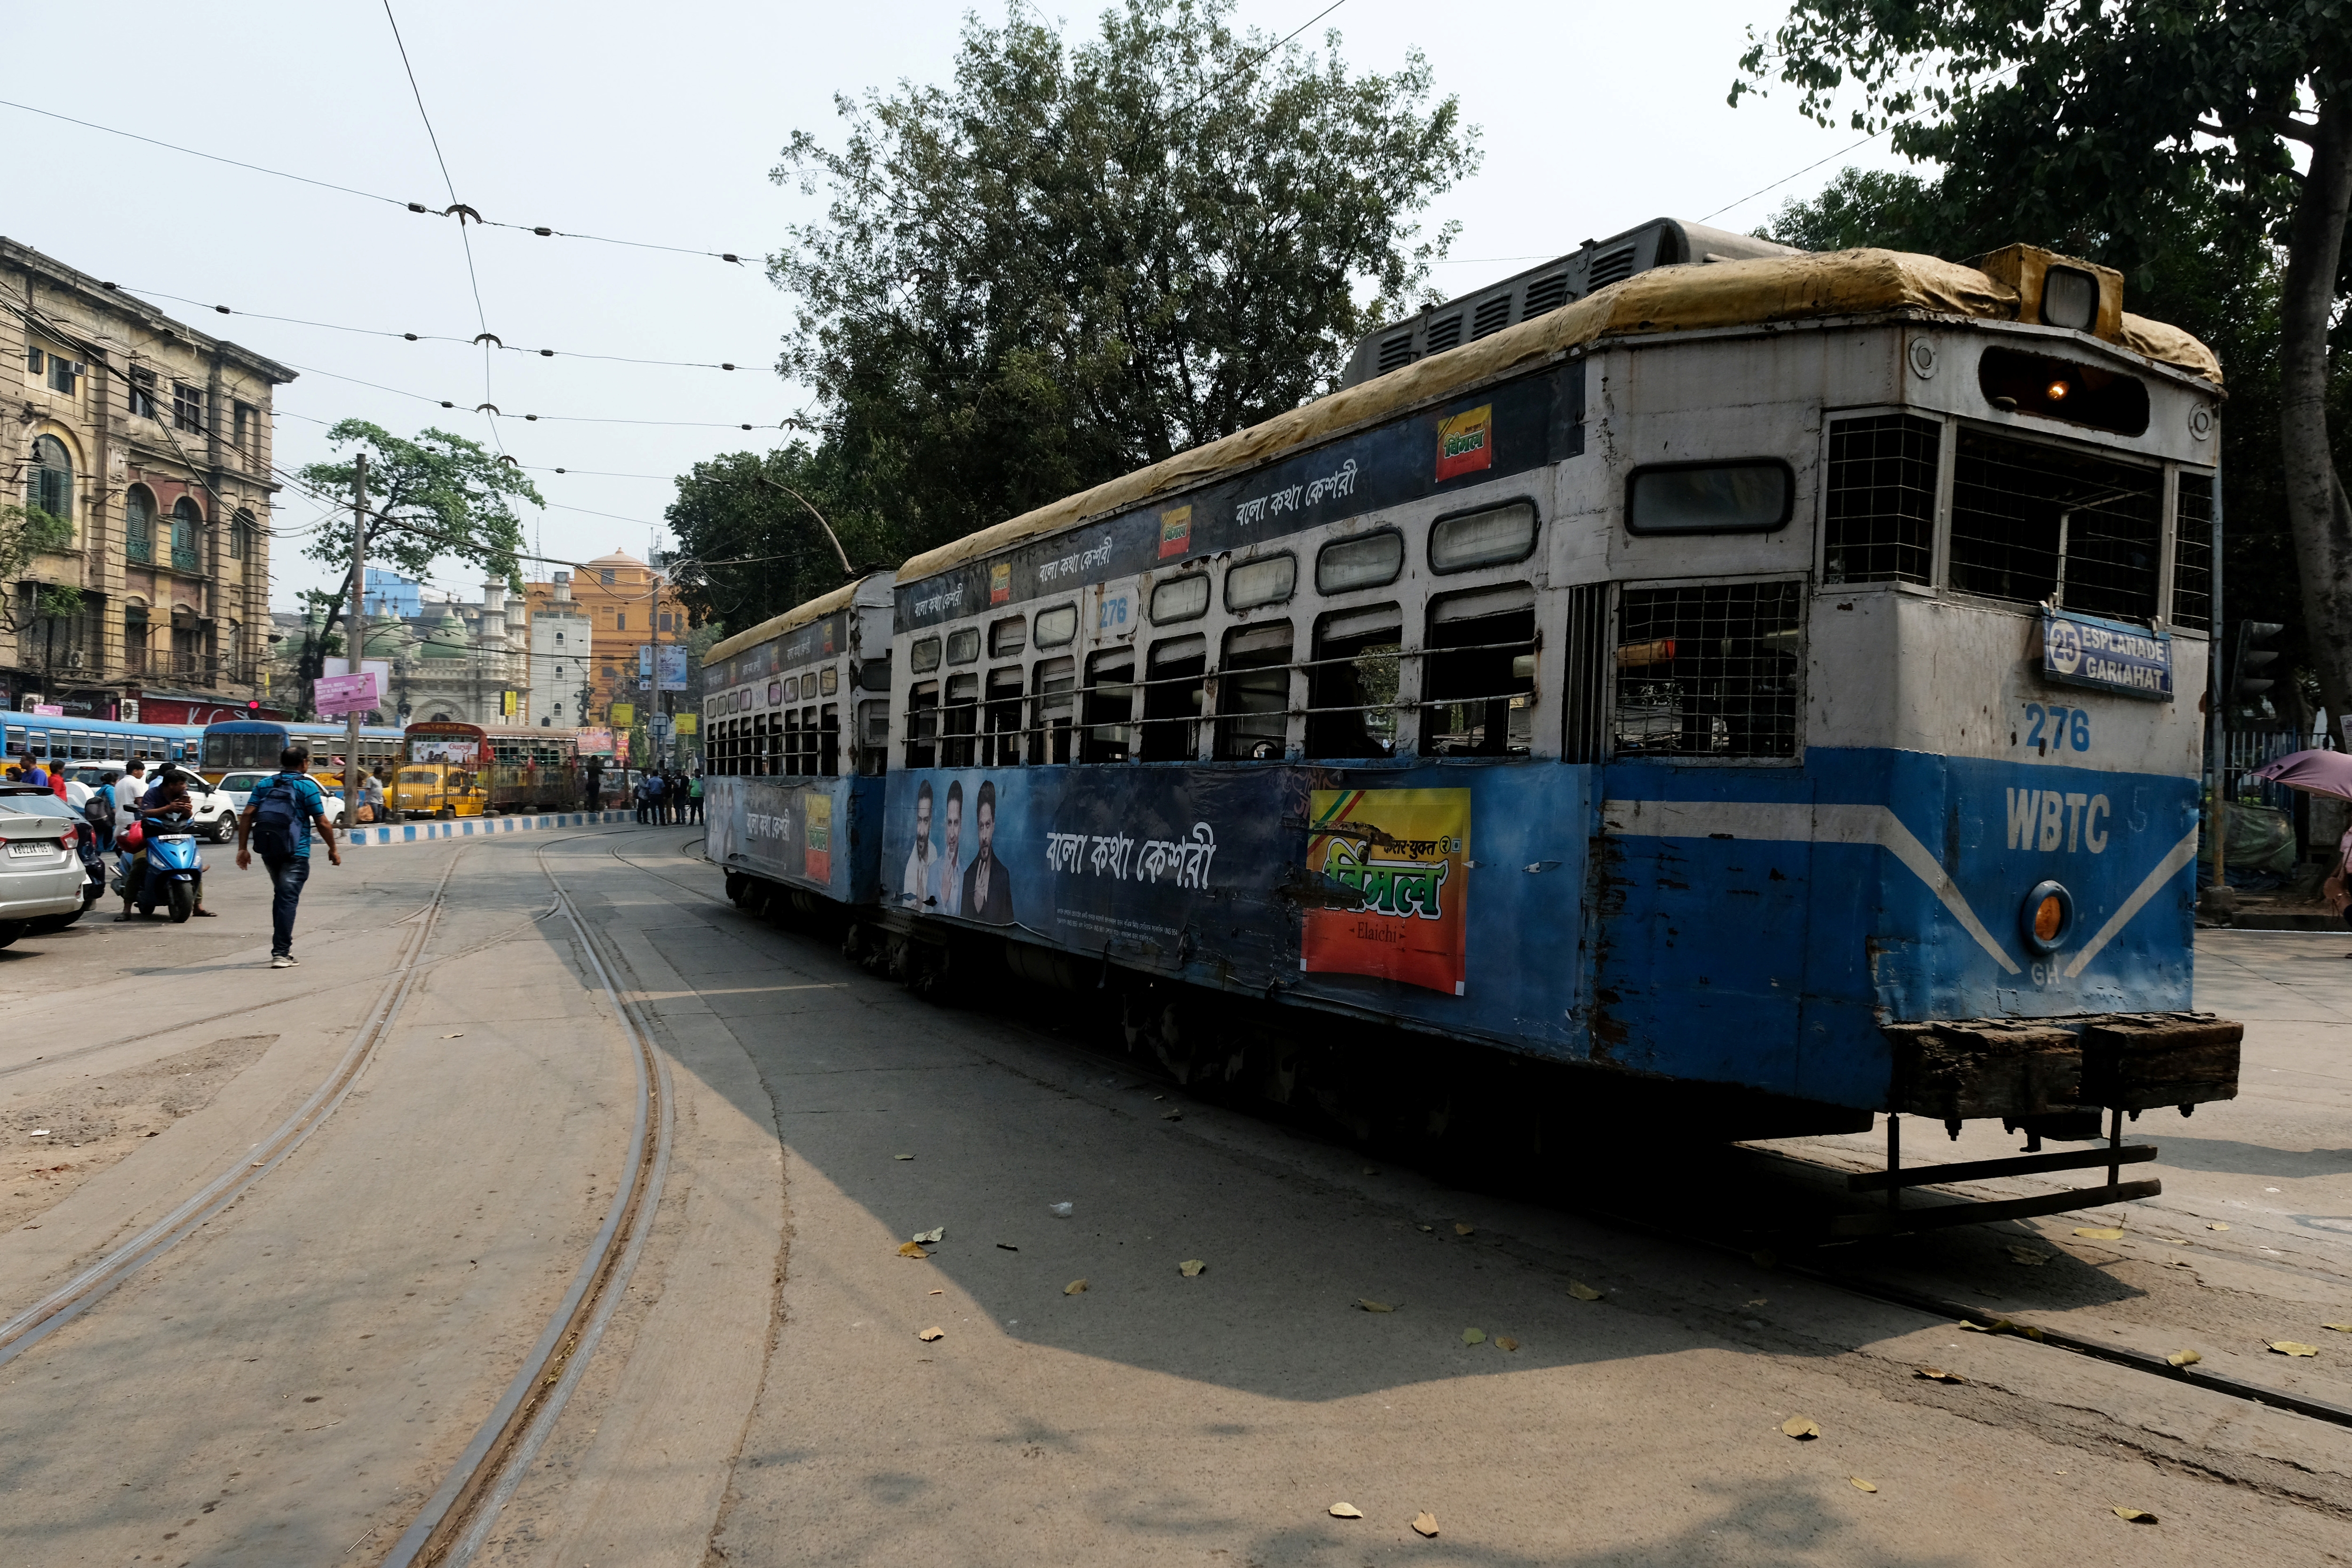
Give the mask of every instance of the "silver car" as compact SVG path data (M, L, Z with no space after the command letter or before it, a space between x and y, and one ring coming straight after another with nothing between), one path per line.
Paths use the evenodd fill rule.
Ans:
M6 947L26 933L38 921L79 914L84 906L85 872L73 847L75 835L83 830L75 814L50 791L31 785L0 784L0 947Z

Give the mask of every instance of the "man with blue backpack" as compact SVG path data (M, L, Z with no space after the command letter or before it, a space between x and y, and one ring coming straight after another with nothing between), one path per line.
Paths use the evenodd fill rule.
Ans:
M331 864L341 865L333 828L327 819L324 792L307 775L308 750L295 746L281 752L280 773L255 786L238 820L236 862L240 870L250 868L252 850L260 854L273 883L273 938L270 968L289 968L298 963L291 952L292 932L300 893L310 870L310 833L313 823L326 841Z

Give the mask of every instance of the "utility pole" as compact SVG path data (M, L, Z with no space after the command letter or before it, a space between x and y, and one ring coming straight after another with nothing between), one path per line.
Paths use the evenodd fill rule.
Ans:
M2229 763L2227 712L2234 672L2228 669L2224 655L2225 633L2223 562L2224 511L2221 462L2217 452L2213 483L2209 652L2209 731L2208 752L2210 781L2210 820L2213 848L2211 898L2213 907L2226 914L2234 902L2226 884Z
M351 574L351 652L349 668L352 675L364 674L364 639L366 617L363 595L366 458L363 451L356 456L352 508L353 524ZM345 826L354 823L360 797L360 744L362 713L355 709L348 715L343 789Z

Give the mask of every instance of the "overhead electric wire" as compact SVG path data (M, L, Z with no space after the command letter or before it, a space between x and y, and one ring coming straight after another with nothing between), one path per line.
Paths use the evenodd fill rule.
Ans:
M450 211L438 212L425 205L227 157L13 100L0 100L0 105L220 163L391 205L418 215L449 216ZM545 237L560 237L714 258L741 266L741 258L734 253L718 252L561 230L547 226L489 219L476 214L473 220L480 226L519 230Z
M767 427L760 424L739 422L680 421L638 419L613 416L583 416L530 414L506 416L493 405L477 405L475 413L489 407L495 417L518 417L529 422L580 422L635 425L667 427L698 427L752 429ZM347 382L454 410L464 406L452 400L436 398L355 377L288 361L282 361L289 369ZM786 428L786 422L779 422L775 428Z

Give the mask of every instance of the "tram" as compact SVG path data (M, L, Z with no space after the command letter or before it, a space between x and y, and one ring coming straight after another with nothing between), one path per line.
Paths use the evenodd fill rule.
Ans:
M1346 1109L1377 1036L1560 1068L1552 1094L1748 1138L1864 1130L1908 1115L1947 1127L1993 1118L2028 1136L2027 1159L1896 1171L1888 1215L1840 1216L1841 1235L2046 1212L2151 1195L2157 1184L2122 1181L2122 1117L2235 1095L2240 1026L2190 1011L2201 705L2208 680L2221 368L2188 333L2126 313L2116 271L2021 246L1964 264L1882 250L1803 255L1661 219L1619 249L1591 247L1365 339L1344 388L1300 409L936 549L718 645L706 660L708 852L739 901L821 902L902 975L937 978L983 945L1002 948L1003 982L1123 992L1131 1036L1184 1080ZM1925 1181L2104 1167L2103 1186L1898 1214L1901 1188ZM1427 1099L1442 1101L1450 1058L1431 1051ZM2046 1154L2042 1139L2105 1142Z
M6 758L14 762L29 755L46 762L126 762L135 758L153 762L194 763L198 757L201 727L134 723L79 717L8 712L0 725Z
M578 809L583 792L576 733L545 727L488 726L438 721L412 723L405 731L391 803L402 814L449 817L499 813Z
M346 724L330 722L243 719L218 721L204 727L199 771L213 783L230 771L277 771L282 751L299 744L310 752L312 774L339 795L341 785L340 763L350 740ZM394 727L362 727L358 762L371 773L387 770L399 759L402 731Z

